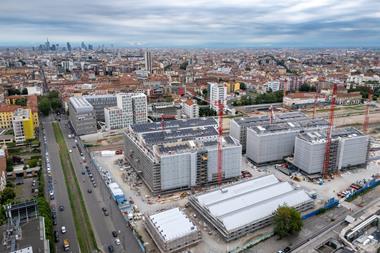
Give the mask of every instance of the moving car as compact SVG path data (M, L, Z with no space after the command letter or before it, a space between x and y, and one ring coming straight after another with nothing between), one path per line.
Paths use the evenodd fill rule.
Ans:
M68 239L64 239L63 243L63 247L64 251L69 251L70 249L69 240Z
M67 231L66 232L66 227L64 226L62 226L61 229L62 234L66 233Z

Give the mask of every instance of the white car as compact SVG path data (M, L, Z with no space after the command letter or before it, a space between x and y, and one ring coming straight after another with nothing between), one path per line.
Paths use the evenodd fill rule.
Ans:
M72 153L72 150L70 148L69 153Z
M116 238L115 240L115 244L118 245L122 244L121 243L119 238Z
M66 227L64 226L62 226L61 229L62 234L66 233Z

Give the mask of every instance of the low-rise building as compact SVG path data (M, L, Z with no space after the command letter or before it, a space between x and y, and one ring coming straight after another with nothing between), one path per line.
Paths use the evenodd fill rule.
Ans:
M162 253L178 252L191 246L197 243L201 240L201 232L191 220L187 217L185 213L178 208L174 208L168 210L157 213L149 216L145 214L145 222L144 224L149 234Z
M314 105L315 103L318 105L324 105L328 103L327 97L323 94L319 94L315 92L298 92L294 93L291 93L284 97L283 99L283 103L284 107L292 109L296 109L310 107Z
M274 213L278 207L285 205L292 207L301 212L311 208L315 205L313 201L305 191L296 189L287 182L281 182L273 175L267 175L250 180L241 182L207 192L190 196L189 202L192 206L206 221L212 225L225 241L232 241L271 224Z
M30 253L35 252L48 253L50 252L49 241L46 237L45 218L39 215L37 204L34 200L11 205L7 205L6 217L7 221L4 225L0 227L0 239L2 243L0 245L0 252L5 253Z
M339 105L348 105L359 104L363 101L362 96L360 93L361 92L350 92L344 91L346 92L341 92L336 95L336 104Z

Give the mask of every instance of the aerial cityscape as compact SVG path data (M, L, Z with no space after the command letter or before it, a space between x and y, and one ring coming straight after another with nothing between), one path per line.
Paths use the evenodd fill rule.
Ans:
M168 0L118 1L79 0L75 1L13 0L0 4L0 253L278 253L380 253L380 2L373 0L320 1L292 0L281 1L243 0L232 1L196 0L181 2Z

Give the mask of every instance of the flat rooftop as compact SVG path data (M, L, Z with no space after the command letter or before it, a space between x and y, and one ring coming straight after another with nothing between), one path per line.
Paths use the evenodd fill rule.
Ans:
M350 128L345 128L333 129L332 133L331 135L332 139L343 138L351 138L361 136L365 136L360 131L352 127L348 127ZM298 138L302 139L309 142L315 143L326 142L326 131L318 130L320 131L316 131L304 133L299 133Z
M296 190L287 182L281 182L273 175L268 175L239 183L203 194L195 195L194 197L201 207L203 212L207 213L222 224L227 231L232 232L246 226L267 218L271 216L279 206L285 204L292 207L300 205L307 202L312 202L312 199L302 190Z
M27 223L21 225L22 236L22 240L16 240L16 250L19 250L31 247L33 250L33 252L44 252L44 242L41 238L41 234L44 233L43 228L42 226L41 228L41 223L39 218L36 218L31 220ZM8 248L2 244L0 246L0 252L11 252L9 248ZM0 233L1 239L3 239L4 233L6 230L6 225L3 225L0 229ZM10 240L8 243L8 247L11 247L10 246ZM24 250L19 252L29 252Z
M217 144L218 144L217 140L201 141L193 140L189 140L187 141L177 142L157 145L157 146L159 153L163 155L167 154L168 155L193 151L201 148L208 149L216 148ZM222 140L222 145L223 147L239 145L232 138L228 136L224 136Z
M266 116L254 117L241 118L233 120L238 124L238 125L247 127L249 126L253 126L262 124L269 123L269 116L265 115ZM292 121L305 120L309 118L303 113L301 112L287 112L289 113L276 114L274 120L273 118L273 122L281 122Z
M168 241L174 240L179 238L184 237L196 231L197 231L197 227L193 223L179 208L174 208L149 216L149 218L152 222L159 233L163 241L167 242Z
M213 136L217 136L218 134L217 130L212 126L207 126L205 127L201 127L185 128L183 129L179 128L175 128L166 130L167 129L165 126L165 130L162 130L155 132L150 132L142 134L142 138L144 139L145 143L149 145L153 145L162 143L171 142L181 139L182 140L192 140L196 138L202 137Z
M262 125L250 126L249 128L259 134L263 134L279 132L284 131L298 130L308 128L313 128L322 126L326 127L328 126L328 122L324 119L320 118L314 119L305 118L307 119L305 119L294 121L278 122L274 122L271 124L267 123Z
M194 118L196 119L179 120L165 121L165 130L172 129L191 128L195 127L208 126L215 126L217 125L217 121L213 118ZM136 133L141 133L139 134L146 133L159 131L163 131L162 130L161 122L154 122L152 123L147 123L135 124L131 126L131 129Z
M93 111L93 107L84 97L80 96L81 97L70 97L69 101L77 112L89 112Z

